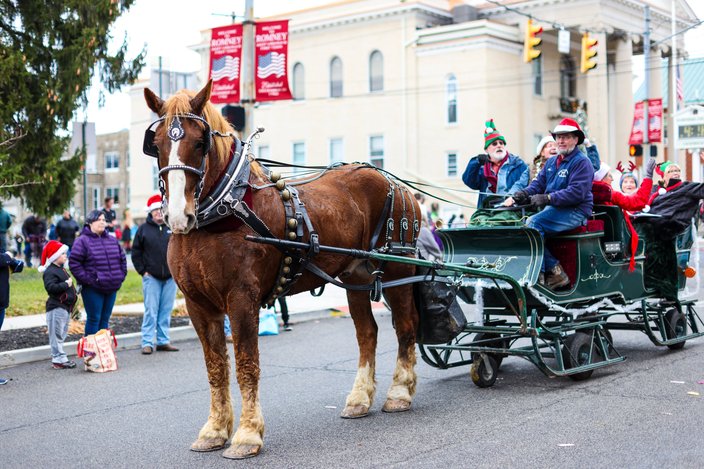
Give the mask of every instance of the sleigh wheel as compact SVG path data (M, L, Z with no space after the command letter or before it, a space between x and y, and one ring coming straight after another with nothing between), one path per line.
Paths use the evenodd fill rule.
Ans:
M565 369L569 369L590 364L596 357L596 348L593 343L591 334L582 333L578 332L567 337L562 350L563 360L565 365ZM585 380L592 376L593 370L589 370L569 375L572 380L578 381Z
M665 318L666 335L667 339L672 339L685 336L687 333L687 320L685 315L677 309L672 309L666 313ZM668 348L672 350L678 350L683 348L686 342L685 340L674 344L667 345Z
M480 344L484 346L498 348L509 348L509 341L500 340L501 338L500 334L483 332L475 335L473 342L475 342L493 339L498 339L494 341ZM495 353L489 354L496 362L498 371L504 358L508 356L507 354ZM472 353L472 362L480 360L480 354L476 352Z
M481 353L473 363L470 370L470 375L472 380L475 385L481 388L485 388L493 386L497 378L499 368L495 356L492 354L487 354Z

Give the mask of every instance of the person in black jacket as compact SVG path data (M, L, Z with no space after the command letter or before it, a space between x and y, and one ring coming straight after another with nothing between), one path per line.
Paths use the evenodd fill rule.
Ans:
M135 269L143 277L143 291L145 311L141 330L142 338L142 354L151 354L154 349L154 335L156 329L156 351L178 351L178 349L170 344L169 331L172 311L176 293L176 284L170 273L167 262L167 249L171 231L164 223L164 219L161 210L161 196L157 194L149 198L147 209L148 214L147 221L138 228L132 246L131 258Z
M0 329L1 331L4 320L6 308L9 306L9 298L10 290L9 279L10 273L18 273L22 271L25 263L21 260L17 259L9 252L2 252L0 255ZM0 385L3 385L7 383L7 379L0 377Z
M76 367L76 363L68 359L63 347L67 335L70 315L77 301L77 293L71 277L64 268L67 259L68 246L52 239L47 243L42 252L41 263L37 270L43 274L44 287L49 296L46 303L46 316L53 369L70 369Z
M68 255L69 255L77 234L81 230L78 224L71 216L69 210L64 210L62 218L56 225L56 234L59 241L68 246Z
M676 238L691 228L693 218L698 208L700 199L704 199L704 183L698 183L681 180L681 169L677 164L667 161L658 166L655 170L662 178L661 187L652 194L648 203L643 211L660 217L639 219L636 227L640 235L645 241L645 260L644 267L646 287L655 289L661 298L670 303L677 302L678 280L678 265L676 247Z

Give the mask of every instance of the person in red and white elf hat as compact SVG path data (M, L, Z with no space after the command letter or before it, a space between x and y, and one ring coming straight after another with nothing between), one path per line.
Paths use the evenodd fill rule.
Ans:
M495 122L491 119L485 123L484 138L484 149L486 153L481 153L470 159L463 174L462 179L465 184L472 189L480 191L476 207L481 208L484 200L489 194L508 195L524 188L528 183L528 165L519 157L508 152L505 137L496 129Z
M41 257L41 264L37 270L43 274L44 287L49 296L46 305L46 314L53 369L68 369L76 367L76 363L68 358L63 349L63 344L66 338L70 319L70 315L77 301L77 293L73 284L73 280L64 267L67 259L68 246L57 241L51 240L44 246Z
M655 170L662 179L660 188L652 194L647 205L642 211L661 216L637 220L637 228L646 242L645 281L646 288L654 288L665 301L674 303L677 299L678 279L678 267L675 241L678 236L684 234L684 246L691 246L692 238L691 234L692 220L699 207L700 200L704 198L704 184L691 182L682 180L680 167L674 162L666 161L657 166Z

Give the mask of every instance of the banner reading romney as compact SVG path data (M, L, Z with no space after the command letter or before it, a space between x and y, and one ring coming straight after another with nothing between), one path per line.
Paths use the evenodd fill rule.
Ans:
M288 99L292 99L288 84L287 69L288 25L288 20L256 23L255 36L256 73L255 79L256 101L268 101Z
M217 104L239 103L240 97L240 71L243 31L242 24L236 24L212 29L210 48L210 72L209 76L213 81L210 102Z

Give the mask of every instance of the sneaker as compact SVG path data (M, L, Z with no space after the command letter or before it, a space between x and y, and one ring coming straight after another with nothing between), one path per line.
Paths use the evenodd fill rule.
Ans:
M52 363L53 370L54 369L72 369L76 367L76 363L73 361L66 361L68 362L58 363Z
M283 330L286 331L292 331L292 328L290 324L284 324L283 326Z
M176 352L180 350L170 344L165 344L161 345L157 345L156 348L157 351L161 351Z
M4 378L0 378L0 385L4 385L8 383L8 380Z
M552 289L557 289L565 287L571 283L569 278L562 268L560 264L558 264L550 270L546 276L546 287Z
M147 355L152 354L153 350L154 349L150 346L146 346L142 348L142 354Z

